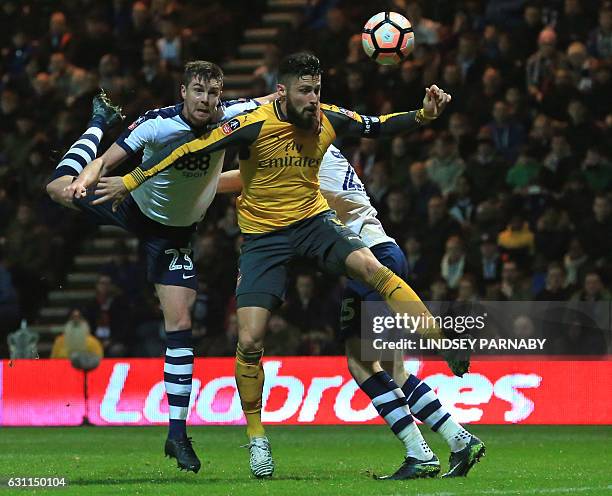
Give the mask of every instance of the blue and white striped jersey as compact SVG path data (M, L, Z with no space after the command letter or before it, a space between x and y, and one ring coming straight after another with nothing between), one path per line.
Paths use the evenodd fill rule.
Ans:
M202 220L215 195L219 177L223 166L224 150L218 152L193 157L188 161L183 161L151 178L131 193L143 214L155 221L168 226L188 226ZM116 142L120 146L129 154L143 150L143 162L162 149L165 145L182 138L187 134L197 132L182 115L183 103L148 111L128 127ZM222 102L223 109L230 117L257 107L259 103L248 99Z

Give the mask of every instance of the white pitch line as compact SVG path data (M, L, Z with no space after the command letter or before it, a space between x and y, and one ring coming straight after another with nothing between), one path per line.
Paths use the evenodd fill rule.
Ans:
M589 491L612 491L612 485L608 485L607 487L578 487L574 488L566 487L542 489L524 489L498 490L470 491L469 495L523 495L532 494L536 495L543 494L558 494L575 493ZM418 492L415 496L460 496L467 493L445 492L425 493ZM405 495L398 493L389 496L405 496Z

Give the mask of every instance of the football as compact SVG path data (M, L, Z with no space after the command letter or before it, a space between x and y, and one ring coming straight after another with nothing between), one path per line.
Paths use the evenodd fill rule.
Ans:
M369 19L364 26L362 33L362 45L367 55L381 65L390 65L399 63L414 50L414 34L411 23L405 17L398 13L394 12L380 12Z

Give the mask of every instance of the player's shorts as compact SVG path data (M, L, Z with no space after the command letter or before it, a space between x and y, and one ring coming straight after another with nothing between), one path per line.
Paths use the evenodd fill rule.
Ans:
M115 212L112 211L112 202L107 202L100 205L90 205L96 197L91 191L85 198L73 199L74 204L100 225L116 225L135 235L139 240L147 259L147 280L152 283L185 287L197 290L198 283L197 276L192 258L191 240L197 224L184 227L167 226L150 219L142 213L132 196L128 195ZM72 167L62 167L55 170L52 179L67 175L79 175Z
M351 279L350 278L343 292L340 329L339 339L343 341L350 337L359 337L361 333L362 302L375 301L384 301L384 298L375 290L361 282ZM376 258L385 266L401 278L406 280L408 272L407 261L404 254L397 244L390 242L386 242L374 246L370 248Z
M287 283L287 264L294 257L301 256L316 260L320 269L326 272L339 275L346 273L345 260L350 253L366 246L358 236L338 220L334 211L328 210L310 218L302 220L275 231L262 234L244 234L244 242L241 248L238 279L236 289L237 307L257 306L273 310L281 303L285 295Z

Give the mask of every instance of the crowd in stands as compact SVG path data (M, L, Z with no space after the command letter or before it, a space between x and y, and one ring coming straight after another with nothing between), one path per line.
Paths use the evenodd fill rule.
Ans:
M464 0L365 2L312 0L296 25L286 27L253 74L252 92L255 97L276 90L278 60L285 54L305 48L318 54L324 66L322 100L370 115L420 108L425 87L435 83L453 96L444 115L428 127L387 141L345 139L339 146L361 176L388 234L395 238L408 257L409 281L422 298L471 302L479 300L610 301L612 274L612 4L606 0L489 1ZM233 56L245 28L257 25L266 1L210 2L159 0L34 2L7 0L0 7L0 332L14 328L22 316L34 321L47 292L61 285L82 236L95 231L78 213L52 207L43 189L58 159L84 128L89 116L91 98L102 85L132 120L147 109L179 102L179 79L184 62L198 57L222 64ZM193 315L197 355L232 355L235 351L237 331L233 292L241 240L232 196L216 199L194 240L194 258L199 274L199 292ZM141 259L120 248L121 255L100 273L95 299L79 310L108 355L159 356L163 349L163 321L156 298L145 281ZM328 354L342 350L334 336L338 329L343 280L324 276L299 260L292 267L286 303L271 317L266 354ZM417 45L412 55L398 66L380 66L368 59L361 47L360 29L367 18L383 9L401 12L412 22ZM120 128L108 134L102 145L112 143Z

